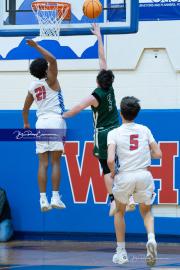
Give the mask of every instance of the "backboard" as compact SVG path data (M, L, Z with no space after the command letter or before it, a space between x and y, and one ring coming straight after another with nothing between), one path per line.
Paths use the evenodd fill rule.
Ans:
M101 15L96 19L89 19L83 14L82 7L85 0L67 0L67 2L71 4L71 21L63 21L61 25L61 36L68 35L68 36L75 35L91 35L90 28L91 27L90 23L99 22L100 24L102 34L117 34L136 33L138 30L139 8L139 0L99 0L102 4L104 9ZM31 2L35 2L32 0L0 0L0 36L39 36L39 25L36 17L32 11L31 6ZM50 3L54 0L49 0Z

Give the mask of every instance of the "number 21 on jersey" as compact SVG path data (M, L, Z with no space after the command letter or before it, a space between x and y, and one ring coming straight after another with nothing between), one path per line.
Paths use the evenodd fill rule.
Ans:
M42 101L41 100L46 98L46 94L45 87L43 86L35 89L36 96L38 101Z
M138 148L138 139L139 135L137 134L135 135L131 135L130 138L130 150L132 151L133 150L137 150Z

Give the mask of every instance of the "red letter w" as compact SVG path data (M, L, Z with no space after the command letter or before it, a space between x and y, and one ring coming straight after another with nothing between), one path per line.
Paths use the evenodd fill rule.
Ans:
M96 203L106 203L107 199L107 192L104 181L104 177L101 172L99 162L97 158L93 156L93 142L85 142L81 165L80 167L78 158L79 154L79 142L67 142L65 145L65 152L64 152L70 181L73 197L75 203L86 203L88 197L90 186L91 186L95 204Z

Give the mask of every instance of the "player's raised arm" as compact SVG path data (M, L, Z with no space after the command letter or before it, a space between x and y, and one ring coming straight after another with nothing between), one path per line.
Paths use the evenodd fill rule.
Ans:
M90 95L85 98L77 105L68 111L63 114L62 117L63 119L72 117L86 108L90 106L98 107L99 103L96 98L92 95Z
M98 43L98 47L99 61L101 71L103 69L107 70L108 69L107 66L105 58L104 50L103 41L102 43L102 38L100 30L99 24L93 23L95 24L91 24L93 28L94 29L90 29L93 34L97 36Z
M31 93L29 91L25 101L23 111L23 117L24 125L24 129L30 129L30 125L28 121L29 111L30 108L34 100L34 99Z
M40 52L49 63L50 65L49 64L48 75L48 79L52 84L57 83L57 80L58 70L56 58L49 52L37 44L35 41L26 39L27 45L31 46L29 47L33 47L39 52Z

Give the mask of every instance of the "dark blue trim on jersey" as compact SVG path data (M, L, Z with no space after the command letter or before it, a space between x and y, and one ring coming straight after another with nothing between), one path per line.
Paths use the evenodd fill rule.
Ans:
M59 106L61 110L61 115L65 112L65 108L64 101L62 93L62 90L61 90L58 92Z
M101 28L101 34L123 34L134 33L138 32L139 18L139 0L130 0L131 2L131 10L134 12L131 12L131 25L130 27L122 28ZM40 31L36 29L32 30L28 29L20 29L18 30L0 30L0 36L39 36L40 32ZM82 35L92 35L90 29L73 29L67 30L69 29L63 30L61 28L61 36L65 36Z
M118 171L120 167L119 157L118 157L117 153L117 149L116 147L115 156L115 169L118 173Z

